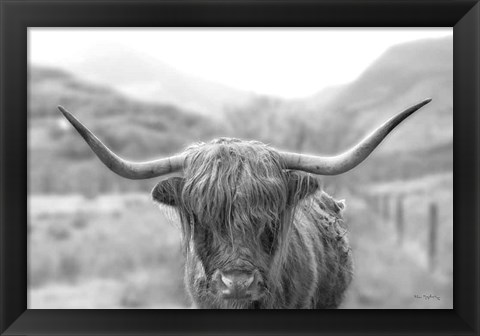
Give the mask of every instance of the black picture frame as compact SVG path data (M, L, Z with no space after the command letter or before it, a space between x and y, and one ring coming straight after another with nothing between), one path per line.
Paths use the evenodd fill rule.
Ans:
M213 0L141 1L126 0L112 1L48 1L0 0L1 43L0 120L0 232L1 236L0 313L0 334L5 335L74 335L203 334L207 335L268 334L448 334L477 335L479 331L479 196L479 167L480 3L472 0L419 0L413 1L345 0L329 1L294 0L220 1ZM454 310L354 310L268 311L142 310L27 310L27 27L130 27L146 27L156 26L267 27L454 27Z

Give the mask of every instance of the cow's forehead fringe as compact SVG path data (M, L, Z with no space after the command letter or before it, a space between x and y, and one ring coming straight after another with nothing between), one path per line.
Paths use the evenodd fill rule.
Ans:
M281 157L277 151L269 146L257 141L247 141L231 138L220 138L214 140L209 143L202 143L191 146L187 149L187 158L188 164L184 173L187 180L200 178L200 177L214 181L227 179L226 182L230 185L235 185L243 179L254 178L266 183L273 179L285 179L283 172L284 166Z
M234 231L238 228L257 231L248 224L263 225L280 221L287 203L287 183L283 165L277 151L267 145L254 141L245 141L228 138L221 138L205 144L198 144L187 148L188 167L185 171L185 184L182 194L184 206L184 211L189 212L197 217L199 221L219 230L227 226Z
M217 138L207 143L202 142L196 143L188 147L185 151L187 155L188 167L192 169L192 160L198 159L202 160L211 159L231 159L250 160L254 161L261 160L267 160L263 163L270 164L280 161L280 155L275 149L261 142L253 140L249 141L232 138L220 137L222 138ZM208 163L203 161L200 164Z

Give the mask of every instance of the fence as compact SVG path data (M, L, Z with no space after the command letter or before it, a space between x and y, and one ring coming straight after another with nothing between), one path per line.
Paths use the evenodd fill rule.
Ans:
M404 245L406 237L406 212L405 205L406 195L399 193L372 193L365 196L371 208L384 220L388 222L393 222L396 236L396 241L399 247ZM432 270L437 269L439 249L439 206L435 201L427 202L427 210L426 208L427 217L425 235L425 239L427 243L426 251L428 262L428 267ZM415 225L420 225L423 223L415 223Z

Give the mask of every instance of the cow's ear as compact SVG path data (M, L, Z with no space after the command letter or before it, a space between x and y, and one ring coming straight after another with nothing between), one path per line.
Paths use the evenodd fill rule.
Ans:
M180 177L173 177L168 179L167 179L160 182L153 188L152 193L152 197L154 201L164 205L173 206L178 205L180 198L182 189L184 185L184 178Z
M293 171L287 172L288 186L288 205L295 205L299 201L315 193L319 188L319 183L316 178L309 174Z

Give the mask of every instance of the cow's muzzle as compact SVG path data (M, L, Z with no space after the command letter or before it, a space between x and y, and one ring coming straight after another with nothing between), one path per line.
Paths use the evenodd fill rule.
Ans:
M262 276L258 270L252 272L238 271L234 271L222 272L218 269L214 274L212 279L216 284L218 290L218 294L224 299L249 300L257 300L262 296L264 289Z

